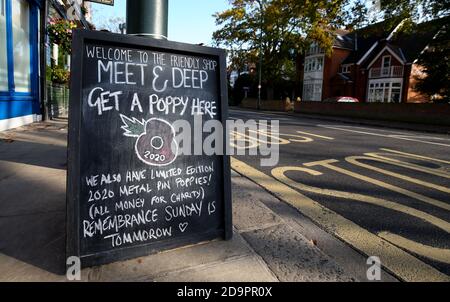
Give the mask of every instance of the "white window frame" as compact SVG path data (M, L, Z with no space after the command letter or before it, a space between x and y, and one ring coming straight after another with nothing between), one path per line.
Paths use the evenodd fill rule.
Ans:
M345 65L341 65L341 73L346 74L350 73L351 71L351 64L343 64Z
M388 55L384 56L382 58L382 68L390 68L392 63L392 56ZM389 60L389 65L387 66L385 66L385 62L388 61L385 59L389 59L388 62Z
M304 69L304 73L323 72L324 70L325 58L323 54L316 54L318 55L314 55L305 57Z
M392 88L400 89L400 97L399 102L403 101L402 100L403 92L403 79L379 79L375 80L370 80L367 87L367 102L382 102L384 103L385 90L388 89L388 103L392 103ZM381 101L378 101L374 99L379 91L381 91ZM393 84L400 84L400 87L393 87Z
M305 80L303 84L303 100L308 101L321 101L322 99L323 87L323 80L321 79L312 79L308 80Z
M311 56L324 53L324 52L321 47L320 48L317 42L313 42L308 49L306 53L307 56Z

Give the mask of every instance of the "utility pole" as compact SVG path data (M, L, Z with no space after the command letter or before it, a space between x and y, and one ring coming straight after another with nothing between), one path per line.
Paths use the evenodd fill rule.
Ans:
M257 109L260 110L261 108L261 99L262 79L262 68L263 56L262 52L263 48L262 46L263 30L263 26L264 6L264 0L260 0L259 5L260 3L260 25L259 46L259 53L258 84L258 92Z
M168 30L168 0L127 0L126 26L127 30L127 34L150 37L148 38L162 39L167 40Z

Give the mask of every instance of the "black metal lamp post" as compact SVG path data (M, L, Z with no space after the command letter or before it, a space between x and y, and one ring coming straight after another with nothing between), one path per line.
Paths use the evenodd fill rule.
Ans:
M127 34L146 36L151 38L162 39L166 40L168 33L168 0L127 0L126 26L127 30Z

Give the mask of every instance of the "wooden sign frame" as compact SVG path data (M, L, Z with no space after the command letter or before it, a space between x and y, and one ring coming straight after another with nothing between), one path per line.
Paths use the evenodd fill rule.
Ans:
M217 71L219 95L217 100L221 109L220 121L225 125L228 115L227 76L226 71L226 52L220 49L161 40L84 30L75 30L73 34L71 68L69 118L68 141L67 207L66 214L66 257L76 256L80 257L82 267L94 266L142 256L177 247L220 238L227 240L232 239L231 173L229 155L213 155L221 158L223 171L223 218L223 229L217 230L207 234L191 235L179 238L175 237L162 241L157 241L137 246L117 249L89 255L80 255L80 243L82 239L80 235L80 207L81 177L80 164L82 159L80 150L82 113L82 98L83 80L82 82L84 50L86 43L97 42L118 47L126 47L179 54L213 57L219 64ZM227 131L223 131L224 151L227 140Z

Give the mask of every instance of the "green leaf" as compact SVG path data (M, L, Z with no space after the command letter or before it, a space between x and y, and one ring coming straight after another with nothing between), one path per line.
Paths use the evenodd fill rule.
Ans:
M130 118L120 113L120 117L123 123L122 127L120 128L124 131L123 135L129 137L138 137L145 132L145 126L146 122L142 119L141 121L135 118Z

